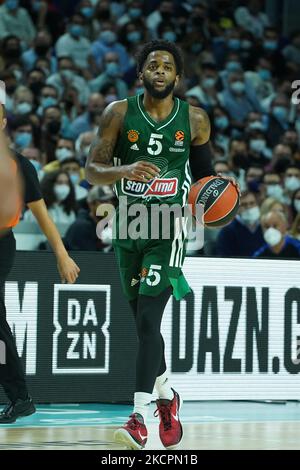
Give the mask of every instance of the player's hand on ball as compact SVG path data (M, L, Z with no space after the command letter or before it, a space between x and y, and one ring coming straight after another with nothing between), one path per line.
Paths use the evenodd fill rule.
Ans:
M239 194L239 196L241 196L241 192L239 183L237 181L234 177L228 176L223 175L222 173L218 173L217 176L219 176L231 182L236 188Z
M142 182L146 182L151 180L154 178L159 176L160 170L157 166L153 164L146 161L139 161L125 167L124 173L124 177L129 180L133 180Z
M62 258L59 258L57 264L58 270L61 278L61 282L64 283L72 284L76 282L78 276L80 271L80 269L74 261L74 260L67 255Z

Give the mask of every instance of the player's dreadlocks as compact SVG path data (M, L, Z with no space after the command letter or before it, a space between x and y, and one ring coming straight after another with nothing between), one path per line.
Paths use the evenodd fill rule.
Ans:
M183 58L181 49L173 43L165 40L154 40L149 42L142 46L142 48L138 51L136 55L137 67L137 73L141 72L143 68L145 62L149 54L154 51L159 50L168 51L173 55L176 67L177 74L180 76L183 74Z

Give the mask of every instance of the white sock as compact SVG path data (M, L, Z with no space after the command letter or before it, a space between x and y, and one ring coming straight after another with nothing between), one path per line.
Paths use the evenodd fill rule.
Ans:
M138 392L134 393L134 413L138 413L143 416L144 422L145 423L146 423L148 412L152 397L152 394L143 392Z
M159 399L164 399L171 400L174 398L174 394L169 383L168 374L166 370L161 376L157 377L155 384L155 387L159 397Z

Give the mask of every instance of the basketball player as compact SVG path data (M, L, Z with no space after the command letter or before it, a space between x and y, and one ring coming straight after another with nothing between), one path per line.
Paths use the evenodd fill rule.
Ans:
M86 167L88 180L93 184L115 184L117 196L126 196L128 205L139 201L149 207L153 204L175 204L185 205L192 180L215 174L212 165L212 157L209 144L210 126L208 116L204 111L174 97L173 92L183 72L183 63L180 50L172 43L165 41L154 41L144 45L137 58L137 71L145 89L144 94L111 103L104 111L97 141L92 145ZM181 441L183 433L179 418L180 396L170 385L167 374L164 350L164 343L160 330L163 312L171 294L178 300L184 297L190 290L181 270L185 254L184 226L179 233L174 230L170 239L150 240L121 239L118 235L114 241L114 247L119 266L123 290L129 301L135 316L139 342L136 363L136 391L134 395L134 409L127 423L115 433L115 440L135 449L143 449L147 440L147 415L154 385L158 393L157 410L160 420L159 434L165 448L174 448ZM117 226L122 226L121 207L117 216Z
M27 158L15 152L11 152L7 147L3 131L7 123L5 116L5 107L0 103L0 160L6 164L0 176L1 184L7 185L6 177L12 184L13 192L9 188L7 194L3 195L0 188L1 195L10 207L9 213L10 217L6 215L3 219L0 211L0 232L2 236L0 240L0 337L1 345L5 344L5 364L0 363L0 383L9 399L8 403L0 414L0 425L14 423L18 418L31 415L35 412L35 407L31 397L29 396L26 382L21 362L18 355L14 339L6 318L6 310L4 300L4 289L5 281L12 267L16 249L16 244L12 229L18 222L22 211L23 201L34 214L42 230L51 245L56 256L58 268L62 282L74 283L78 277L79 269L75 262L70 258L64 246L58 231L48 214L46 206L42 196L36 171L33 166ZM21 199L18 189L19 182L18 175L20 175L23 183L24 191L24 200ZM13 169L7 172L7 165ZM13 204L8 200L11 196L13 200ZM12 172L16 181L12 181Z

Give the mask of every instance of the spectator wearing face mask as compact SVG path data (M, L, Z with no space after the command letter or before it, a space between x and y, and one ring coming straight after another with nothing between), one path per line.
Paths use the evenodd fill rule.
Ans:
M266 132L267 139L271 147L273 147L279 143L284 133L289 127L289 103L285 95L278 95L272 100L269 114L268 115L268 126Z
M257 98L260 100L263 100L270 97L274 94L273 75L272 70L272 63L268 60L263 57L259 57L255 66L255 71L248 71L245 73L245 77L252 85L255 90Z
M249 161L251 165L256 165L264 167L265 165L269 163L272 157L272 150L268 146L265 134L262 130L249 129L247 133L247 137L249 148Z
M40 105L37 110L37 112L38 116L42 116L44 112L45 109L52 106L57 106L58 104L58 93L57 89L53 86L49 85L44 85L41 90L40 99Z
M41 145L42 150L46 155L46 163L52 162L52 161L57 159L55 154L57 145L62 127L62 116L60 108L57 106L48 106L44 111L42 118L42 122Z
M32 112L33 108L33 94L30 89L24 86L19 86L16 90L14 94L14 106L13 113L15 116L28 115Z
M286 59L290 62L294 64L300 65L300 31L298 30L291 34L291 44L287 45L283 50L282 53Z
M288 167L292 164L292 152L290 146L289 146L285 144L277 144L273 149L273 155L270 163L265 167L265 171L267 172L274 171L279 174L284 174L284 173Z
M27 158L29 158L28 159L34 167L38 175L39 180L41 180L44 175L43 166L44 164L42 156L40 151L37 147L33 147L31 146L24 149L23 148L22 155Z
M75 147L74 140L65 138L59 136L56 143L55 151L54 152L55 158L56 159L45 165L44 170L45 172L49 172L56 171L60 168L61 162L69 158L75 158Z
M260 212L255 194L246 190L242 195L240 203L239 213L230 224L221 229L217 241L217 245L216 249L217 255L222 257L231 256L240 257L245 256L250 257L264 242L261 226L259 220L260 216Z
M271 197L280 202L284 202L284 192L280 176L275 172L264 173L263 179L262 192L262 196L263 198L267 198Z
M103 69L103 65L106 54L110 52L117 54L120 67L121 75L128 70L130 63L129 59L128 54L124 46L118 41L118 37L115 31L114 25L108 21L102 22L102 28L98 39L92 45L91 51L98 67L98 68Z
M85 18L81 13L76 13L71 18L68 27L67 33L60 37L56 43L55 48L57 57L70 57L75 65L80 69L86 69L91 68L91 70L96 72L96 67L91 52L91 48L92 44L86 36L85 27L86 23Z
M223 107L217 106L213 108L212 134L213 140L215 144L223 148L226 154L228 153L229 149L230 140L231 134L231 129L230 120L227 112Z
M117 99L125 99L128 95L128 88L126 82L121 78L122 74L117 53L113 52L109 52L104 55L104 71L96 78L90 81L89 85L91 92L96 93L94 92L98 91L103 94L105 89L112 86L116 89L117 93Z
M7 68L13 63L17 60L19 61L22 53L21 41L19 37L14 34L13 34L6 36L2 41L1 53L0 53L3 60L3 68Z
M233 121L232 124L238 128L245 124L248 114L252 111L262 112L262 110L253 88L250 83L247 82L247 87L244 78L244 74L235 72L229 74L228 81L228 87L220 93L220 100L222 105L227 111Z
M84 201L88 193L87 189L81 186L81 181L85 179L85 174L84 169L80 167L79 161L74 157L72 158L66 158L60 162L60 167L61 171L67 172L73 184L75 192L75 197L77 202L81 201L82 202Z
M186 97L193 96L197 98L203 107L208 110L213 107L219 105L219 94L216 87L218 79L218 75L216 67L214 64L207 64L202 66L201 72L199 74L199 84L193 87L187 91L185 95Z
M297 166L290 165L286 170L284 175L285 203L290 205L294 192L300 188L300 168Z
M59 94L59 98L61 99L64 93L66 88L71 85L77 89L79 101L82 106L87 104L90 93L87 82L83 77L79 76L77 72L74 64L72 59L68 57L60 57L58 61L58 72L53 74L46 80L46 84L52 85L57 89Z
M69 177L68 173L60 171L50 172L52 173L46 173L41 182L41 190L50 216L55 224L66 224L70 225L75 221L77 208L74 189L73 185ZM30 217L25 214L24 219L29 221Z
M251 164L246 171L245 176L245 180L248 190L254 193L258 196L259 196L262 180L264 173L262 166L255 164Z
M89 98L86 112L78 116L72 123L71 128L75 138L77 139L80 134L87 132L93 132L98 129L100 122L100 118L102 114L105 104L103 96L101 93L92 93Z
M75 143L75 145L76 155L82 166L83 168L85 165L86 161L92 142L95 140L96 136L96 132L85 132L81 134L80 134Z
M125 12L122 16L117 19L117 25L121 27L129 23L134 21L136 22L140 22L144 23L143 18L143 2L139 0L129 0L125 3L127 3L126 7L127 7Z
M115 198L110 186L94 186L90 191L87 197L88 210L81 209L75 222L69 228L64 239L65 245L70 250L95 251L111 251L112 247L112 230L110 226L99 232L99 228L98 224L102 218L101 216L97 215L97 210L100 204L115 204Z
M48 74L56 72L57 66L57 60L54 54L52 46L52 39L50 34L47 31L43 30L38 32L35 38L32 46L23 52L22 56L22 60L25 70L28 71L32 70L37 64L37 60L44 58L50 61L50 73Z
M263 230L263 234L265 243L252 255L257 258L300 259L300 241L287 234L287 219L285 213L278 211L273 211L266 214L261 217L261 223Z
M11 34L13 34L17 36L28 45L32 42L36 34L36 30L34 25L26 9L20 7L19 4L20 4L19 0L5 0L3 5L0 8L0 39Z
M14 122L12 126L12 140L14 149L22 154L25 148L32 146L34 140L33 135L33 127L28 117L24 116L19 116Z

